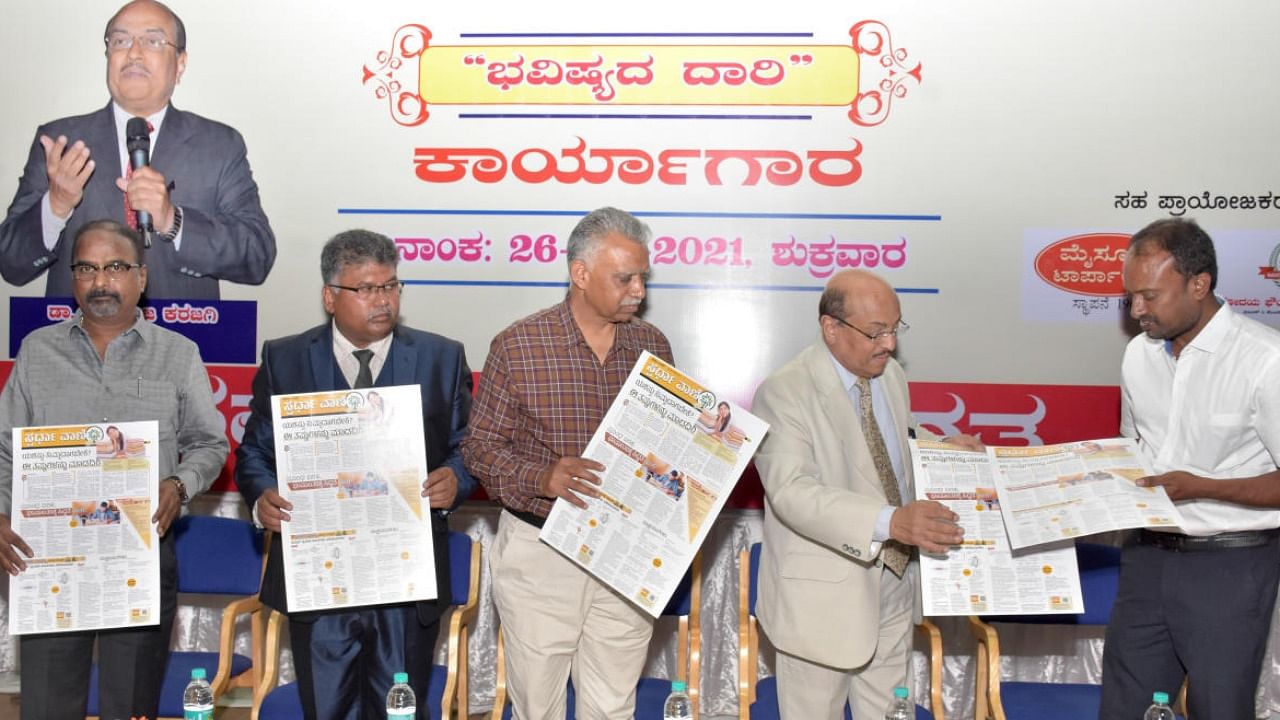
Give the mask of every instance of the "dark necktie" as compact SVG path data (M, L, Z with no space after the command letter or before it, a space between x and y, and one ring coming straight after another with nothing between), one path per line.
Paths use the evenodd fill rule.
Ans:
M902 506L902 497L885 442L877 423L873 412L870 382L868 378L859 377L857 383L860 393L859 405L863 432L887 500L890 505L897 507ZM883 564L899 577L902 577L910 558L910 550L896 540L890 539L883 543L880 554Z
M368 349L353 350L353 354L359 362L359 367L357 375L355 379L354 389L363 389L373 386L373 381L371 367L371 361L374 355L373 351Z

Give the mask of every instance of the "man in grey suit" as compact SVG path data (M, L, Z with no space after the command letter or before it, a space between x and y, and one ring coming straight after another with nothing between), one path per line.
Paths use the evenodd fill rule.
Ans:
M39 128L7 217L0 226L0 274L11 284L24 285L47 272L47 296L68 297L73 294L70 245L78 228L91 220L112 219L137 229L136 213L149 213L154 230L144 261L149 270L148 298L218 299L218 279L257 285L265 281L276 255L275 239L261 206L241 135L230 127L173 107L169 101L187 63L185 26L167 6L151 0L136 0L123 6L108 22L105 33L108 87L112 102L94 113L56 120ZM131 171L126 151L125 126L135 116L150 123L151 165Z
M893 357L898 335L907 329L896 294L884 280L866 271L849 270L832 277L819 302L820 339L763 382L754 398L753 411L772 426L755 459L767 497L757 611L762 627L778 651L777 670L780 717L793 720L838 720L847 700L854 718L882 717L896 686L906 686L919 577L912 558L913 547L936 553L962 541L963 533L950 509L934 501L912 501L911 462L907 440L920 430L909 409L908 389L903 370ZM961 435L947 440L975 449L982 445L973 437Z

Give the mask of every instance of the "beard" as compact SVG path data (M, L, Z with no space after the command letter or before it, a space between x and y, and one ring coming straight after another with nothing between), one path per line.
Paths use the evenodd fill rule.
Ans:
M106 319L114 317L120 312L122 305L122 299L119 294L106 289L92 290L86 297L83 306L83 310L97 319Z

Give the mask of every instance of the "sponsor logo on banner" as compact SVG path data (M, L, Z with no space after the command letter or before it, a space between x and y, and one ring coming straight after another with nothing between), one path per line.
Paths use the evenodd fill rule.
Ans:
M1035 258L1034 267L1040 278L1052 286L1068 293L1104 297L1120 297L1124 296L1123 279L1123 266L1130 235L1114 233L1093 233L1069 237L1053 243L1041 250Z
M140 305L145 320L183 335L198 345L203 361L211 363L237 363L252 364L256 362L257 312L256 301L230 300L160 300L146 301ZM69 319L74 315L76 304L73 298L10 297L9 357L15 357L23 339L33 330Z

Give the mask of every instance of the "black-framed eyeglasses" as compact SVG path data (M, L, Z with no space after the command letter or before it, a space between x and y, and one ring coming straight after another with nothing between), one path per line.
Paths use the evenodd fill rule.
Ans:
M873 333L869 333L861 329L841 318L833 315L831 317L839 323L844 326L854 330L865 337L872 342L876 342L889 336L897 337L903 334L909 330L909 324L904 321L900 320L892 327L878 330Z
M333 288L345 290L355 293L360 299L369 299L377 295L397 295L401 294L405 283L399 280L394 280L378 285L348 286L330 283L326 286Z
M181 53L182 48L168 40L167 36L161 31L150 31L137 36L123 31L114 31L107 34L104 38L104 42L108 51L113 52L124 51L133 47L136 41L145 51L160 52L164 50L166 46L172 46Z
M81 281L91 281L101 272L105 272L108 278L114 280L121 278L131 270L141 268L142 264L132 264L121 261L113 261L101 266L86 262L76 262L70 266L74 279Z

